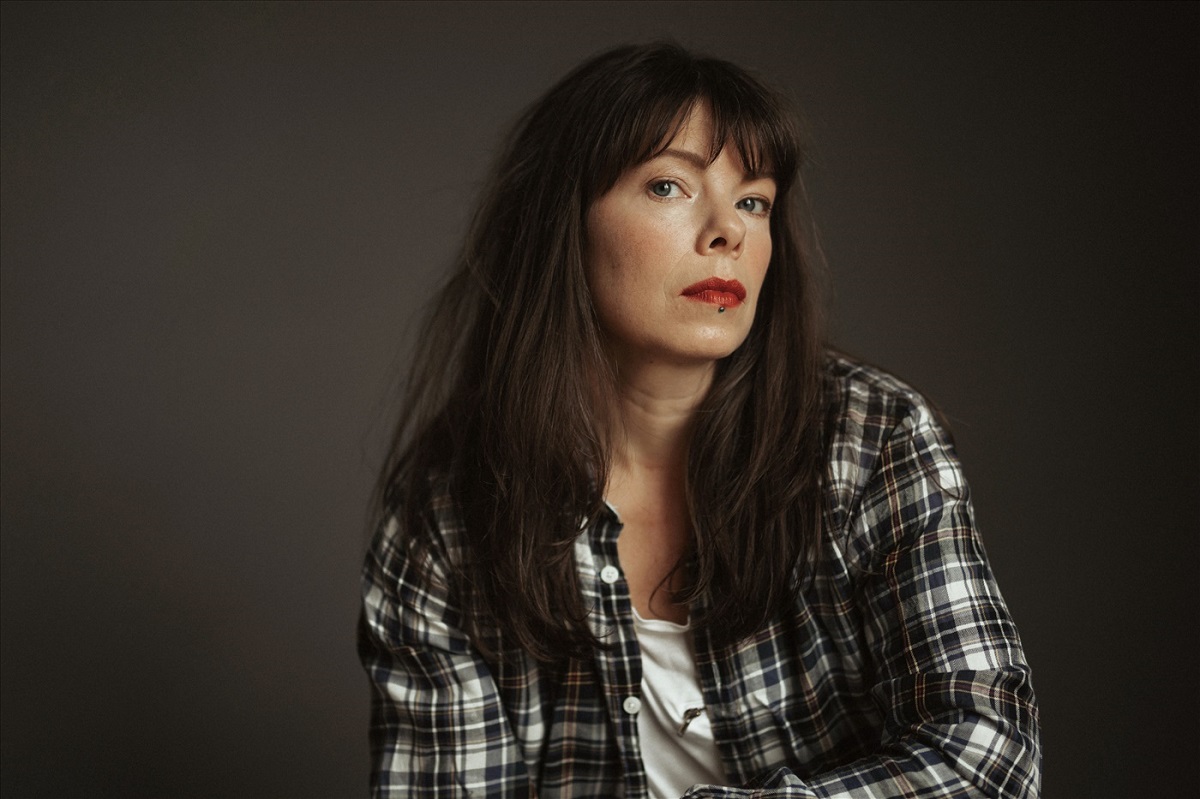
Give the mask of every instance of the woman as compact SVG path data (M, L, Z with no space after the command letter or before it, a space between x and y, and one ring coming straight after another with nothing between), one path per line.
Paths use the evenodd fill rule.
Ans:
M953 448L923 398L888 375L826 351L799 219L798 147L792 126L777 97L739 68L667 45L613 49L582 64L523 115L498 164L455 273L436 303L382 484L381 523L365 565L360 653L374 688L372 724L373 788L378 795L836 797L1035 796L1040 760L1036 707L1020 642L987 565Z

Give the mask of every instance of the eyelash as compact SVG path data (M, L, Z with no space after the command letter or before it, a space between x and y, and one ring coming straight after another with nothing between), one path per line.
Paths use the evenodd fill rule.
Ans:
M764 217L769 216L772 206L770 202L763 197L747 197L740 201L737 205L749 201L760 203L762 207L762 211L755 211L747 209L747 212L755 215Z
M660 178L652 181L648 184L648 191L654 196L660 199L668 199L668 197L664 195L660 195L655 192L656 188L666 185L675 187L682 191L682 188L677 181L669 179L664 179Z
M769 216L772 205L765 197L751 196L738 201L734 206L756 216L764 217ZM672 186L682 191L682 188L676 180L670 179L657 179L650 182L647 187L647 191L656 199L674 199L669 196L657 194L655 188L666 185ZM758 211L740 207L748 201L761 204L762 210Z

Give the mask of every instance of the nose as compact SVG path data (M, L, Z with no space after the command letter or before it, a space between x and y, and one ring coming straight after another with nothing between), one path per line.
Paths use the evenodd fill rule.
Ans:
M740 256L746 232L746 224L736 209L731 207L713 207L708 214L696 242L697 252L702 255L719 254L729 254L735 258Z

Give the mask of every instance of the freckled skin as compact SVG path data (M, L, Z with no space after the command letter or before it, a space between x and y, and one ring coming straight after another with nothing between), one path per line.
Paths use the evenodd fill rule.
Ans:
M712 164L706 164L711 128L708 112L699 106L663 154L628 170L588 211L586 265L590 288L607 341L620 362L671 363L682 366L711 363L732 353L745 339L751 327L761 286L768 268L772 247L767 211L777 189L772 178L748 178L734 148L726 147ZM710 277L741 281L748 294L743 302L720 313L715 306L681 296L684 288Z

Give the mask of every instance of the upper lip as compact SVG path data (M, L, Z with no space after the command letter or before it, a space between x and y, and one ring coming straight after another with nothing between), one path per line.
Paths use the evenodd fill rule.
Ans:
M721 292L734 294L740 301L744 301L747 293L745 288L738 280L725 280L714 276L687 286L681 293L683 296L698 294L707 291Z

